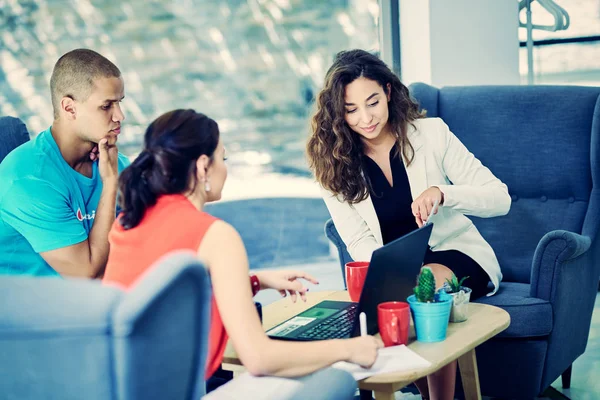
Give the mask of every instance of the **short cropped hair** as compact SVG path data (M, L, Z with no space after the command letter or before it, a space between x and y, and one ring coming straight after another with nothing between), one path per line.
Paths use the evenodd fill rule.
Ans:
M86 101L92 92L95 79L100 78L121 77L121 72L113 63L103 56L96 52L88 49L75 49L63 55L55 64L50 81L51 96L55 119L59 119L60 104L63 97L69 97L78 101Z

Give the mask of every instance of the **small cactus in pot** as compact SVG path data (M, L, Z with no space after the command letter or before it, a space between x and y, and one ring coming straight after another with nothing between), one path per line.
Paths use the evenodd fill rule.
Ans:
M414 289L415 296L419 302L428 303L435 301L435 278L430 268L424 267L418 277L418 281L417 285Z
M463 286L463 283L469 276L461 278L460 281L453 273L452 278L446 280L444 284L444 289L453 299L453 303L450 315L450 322L462 322L467 320L468 316L468 305L470 300L471 290L470 288Z
M459 280L458 279L455 274L453 274L451 279L446 279L446 282L444 286L447 293L456 293L460 292L461 289L463 289L463 283L467 278L468 280L469 276L464 277Z
M436 287L435 278L432 271L429 267L423 267L418 277L417 285L414 289L414 294L407 298L407 302L409 303L418 341L427 342L435 342L444 340L446 336L452 299L450 295L443 290L436 291Z

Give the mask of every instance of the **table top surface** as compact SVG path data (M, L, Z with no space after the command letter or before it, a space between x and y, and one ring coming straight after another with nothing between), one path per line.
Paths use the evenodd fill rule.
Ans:
M459 323L450 323L448 327L447 338L443 341L435 343L424 343L416 341L411 319L408 347L431 363L430 367L401 372L376 375L365 380L366 383L387 383L413 381L421 377L428 375L461 356L506 329L510 323L510 316L505 310L493 306L475 303L469 303L469 320ZM282 299L263 307L263 327L267 330L324 300L350 301L347 291L324 291L308 293L306 303L299 299L295 304L288 298ZM225 352L223 364L240 365L240 361L230 341Z

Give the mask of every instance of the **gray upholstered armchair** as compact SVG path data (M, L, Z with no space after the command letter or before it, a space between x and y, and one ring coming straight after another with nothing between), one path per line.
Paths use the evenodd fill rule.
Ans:
M436 88L423 84L413 84L409 89L429 117L441 117L461 141L508 186L513 204L508 215L490 219L473 218L475 225L496 251L504 276L498 295L478 301L498 306L508 311L511 317L511 326L492 340L478 347L477 352L482 394L493 397L530 399L542 392L562 374L564 387L569 386L572 363L586 348L600 271L600 243L597 235L600 221L600 88L557 86L493 86ZM325 228L327 237L337 246L342 266L351 259L332 222L328 221Z
M147 271L127 293L92 280L0 276L0 391L2 399L113 399L117 400L140 399L160 399L197 400L205 395L205 371L208 341L211 294L210 278L207 271L191 251L178 251L166 256ZM327 368L297 380L296 385L285 385L280 378L235 379L208 395L208 399L246 399L250 390L254 400L274 399L273 392L286 399L346 400L354 398L357 383L347 371Z
M207 353L211 290L208 273L192 252L181 252L167 256L154 267L127 293L113 287L104 286L96 280L0 276L0 361L0 391L2 399L153 399L199 399L205 392L204 373Z

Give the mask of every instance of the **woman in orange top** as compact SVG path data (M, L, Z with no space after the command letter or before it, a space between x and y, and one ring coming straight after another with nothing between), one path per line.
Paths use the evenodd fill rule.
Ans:
M251 374L293 377L305 375L343 360L369 367L374 363L381 342L372 336L304 343L285 342L270 339L264 333L252 299L254 293L248 281L248 261L244 246L238 232L229 224L203 212L204 203L220 199L227 173L224 148L219 136L218 124L213 120L192 110L175 110L159 117L146 129L143 152L121 175L119 182L121 213L115 222L109 235L110 253L104 277L105 282L128 287L155 261L168 252L177 249L193 249L209 269L213 288L213 310L211 321L207 378L211 376L221 363L224 350L229 336L243 364ZM298 293L303 299L307 289L297 279L302 278L315 282L314 278L297 271L261 271L251 278L252 285L262 289L273 288L285 295L287 290L294 302Z

